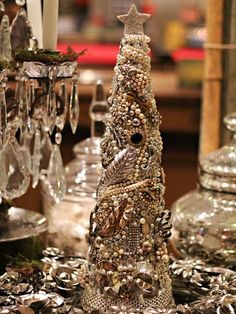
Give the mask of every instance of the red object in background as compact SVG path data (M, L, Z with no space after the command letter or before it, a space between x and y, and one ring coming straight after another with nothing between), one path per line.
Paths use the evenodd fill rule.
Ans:
M80 64L91 65L113 65L113 67L116 63L117 55L119 51L119 45L111 44L95 44L87 43L89 44L84 43L86 44L71 44L69 45L74 51L79 52L85 50L83 49L87 49L87 50L84 55L79 56L79 62ZM69 44L63 43L59 43L57 48L60 52L64 53L67 51L68 45Z
M141 5L141 10L144 14L145 13L149 14L153 16L155 15L157 11L157 7L156 3L152 0L143 0L143 1Z
M201 20L202 16L200 11L198 7L196 5L192 4L185 6L180 13L180 19L184 22L188 24L198 24Z
M194 60L203 61L204 59L204 49L190 48L182 48L173 52L171 55L174 61L177 62L185 60Z

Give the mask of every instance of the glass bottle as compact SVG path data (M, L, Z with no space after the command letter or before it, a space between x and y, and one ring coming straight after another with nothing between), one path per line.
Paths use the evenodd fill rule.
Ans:
M100 163L100 141L105 129L103 122L105 114L108 112L108 105L105 98L103 83L99 80L96 84L92 102L90 106L91 128L91 137L86 139L75 145L73 150L76 158L70 162L65 168L65 172L67 188L67 193L63 200L59 204L55 204L51 198L44 192L44 208L49 224L49 239L50 245L54 245L65 251L68 254L73 254L87 256L88 246L86 237L89 224L89 219L90 213L96 203L96 192L99 175Z
M196 190L190 192L183 196L173 204L172 208L173 216L173 235L171 241L174 251L184 257L188 256L195 257L199 257L206 261L215 265L220 265L236 269L236 112L225 117L224 121L228 130L232 132L232 140L228 144L204 157L199 160L199 182Z

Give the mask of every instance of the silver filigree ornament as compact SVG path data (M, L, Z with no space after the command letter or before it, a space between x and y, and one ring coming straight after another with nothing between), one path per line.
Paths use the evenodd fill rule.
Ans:
M180 260L182 261L175 260L171 266L171 269L173 266L173 284L175 292L182 298L185 294L188 299L192 301L186 309L186 313L197 314L211 314L216 313L220 314L231 313L235 314L236 304L236 299L235 297L236 293L235 289L236 285L236 273L228 269L217 267L213 267L206 264L203 261L190 259ZM194 276L198 278L198 280L192 280ZM177 293L179 289L180 293Z
M23 282L22 283L22 278L20 274L16 272L10 272L3 274L0 278L0 294L3 294L15 296L18 295L31 292L33 288L29 283Z
M213 295L218 293L223 294L229 294L236 295L236 274L232 272L227 272L223 274L221 274L217 277L213 278L212 279L210 283L211 293Z
M18 299L18 303L20 303L23 305L31 308L37 313L39 312L44 313L48 311L50 314L50 312L53 308L57 308L62 306L64 302L64 298L59 295L55 293L48 293L48 294L44 292L39 292L37 293L20 296Z

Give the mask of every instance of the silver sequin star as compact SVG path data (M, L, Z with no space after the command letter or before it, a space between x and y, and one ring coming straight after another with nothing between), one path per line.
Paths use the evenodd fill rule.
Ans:
M128 13L128 14L118 16L118 19L123 22L125 26L124 30L124 34L127 35L135 34L136 35L140 35L144 34L143 23L151 16L148 14L142 13L138 13L138 12L135 5L133 4L130 9Z

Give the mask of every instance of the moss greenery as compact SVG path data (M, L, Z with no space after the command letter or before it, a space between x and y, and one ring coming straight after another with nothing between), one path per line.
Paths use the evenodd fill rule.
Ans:
M4 272L7 265L14 269L21 268L28 272L28 269L32 262L34 266L35 265L41 262L35 262L42 257L42 251L45 246L45 240L42 234L37 236L31 237L24 239L19 240L0 243L0 274Z
M12 55L13 59L9 62L5 60L0 60L0 71L2 71L6 69L13 71L20 67L23 62L38 62L42 63L46 65L58 65L62 64L66 62L72 62L76 61L78 57L84 54L87 50L88 49L85 49L79 52L75 52L71 47L68 47L66 52L64 53L60 53L62 52L40 49L17 49L13 51Z
M26 49L19 49L14 51L13 54L13 58L15 62L40 62L44 64L49 64L47 65L53 64L57 65L61 64L65 62L72 62L76 61L79 56L85 53L85 50L84 50L80 52L76 52L71 48L69 46L66 53L62 53L55 51L39 49L30 50Z

